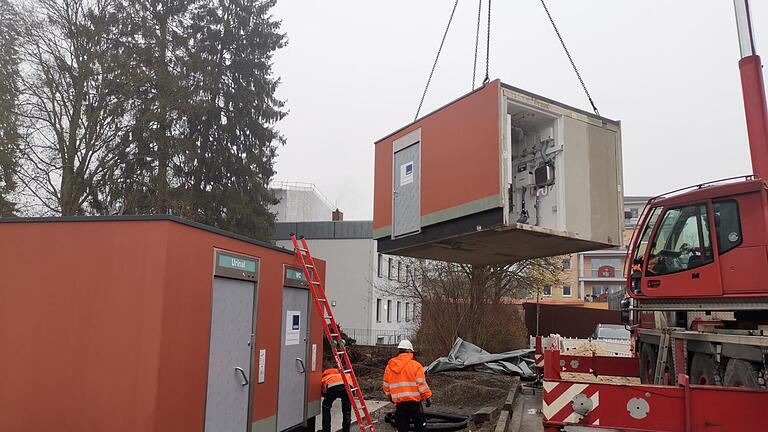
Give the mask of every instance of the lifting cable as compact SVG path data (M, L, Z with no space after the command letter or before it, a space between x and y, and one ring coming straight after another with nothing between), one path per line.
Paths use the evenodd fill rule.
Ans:
M549 19L560 42L570 63L573 68L576 75L596 115L600 115L598 110L574 61L554 21L554 20L547 7L544 0L540 0L541 3ZM490 13L489 15L489 23L490 21Z
M490 81L489 74L489 58L490 46L491 24L491 0L488 0L488 10L487 27L486 54L485 77L483 83L484 85Z
M478 0L478 7L477 22L475 40L475 45L473 66L472 85L471 89L473 90L475 89L476 75L477 60L479 43L479 32L481 20L482 0Z
M455 13L459 0L456 0L454 4L446 27L431 70L415 116L413 121L417 120L430 84L432 78L440 55L442 49L447 35Z

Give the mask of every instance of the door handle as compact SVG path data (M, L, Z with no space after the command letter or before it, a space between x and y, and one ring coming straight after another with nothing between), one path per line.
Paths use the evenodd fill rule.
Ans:
M661 283L661 281L659 280L649 280L648 283L648 287L651 288L656 288L660 287Z
M302 373L302 374L306 372L306 368L303 359L299 358L294 359L301 365L301 368L300 373Z
M247 386L249 383L249 381L245 372L241 367L235 367L234 369L240 373L244 381L241 385L243 386Z

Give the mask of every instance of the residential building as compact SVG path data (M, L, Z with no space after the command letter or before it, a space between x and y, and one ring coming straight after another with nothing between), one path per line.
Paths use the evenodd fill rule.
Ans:
M625 290L626 283L624 269L628 245L635 227L646 203L652 197L638 196L626 196L624 200L624 232L623 247L583 252L562 257L562 265L565 273L561 286L555 287L545 287L539 298L539 302L550 303L582 305L597 308L608 308L607 299L609 294Z
M418 305L402 294L397 285L406 280L409 269L405 261L400 257L377 254L376 243L372 237L372 221L349 221L337 220L321 222L277 222L273 238L280 247L292 248L290 233L304 236L313 255L326 260L325 280L326 295L336 318L343 331L363 345L391 345L411 336L418 326ZM343 215L337 211L337 219L342 219Z
M312 183L290 182L284 182L276 181L271 184L270 188L273 192L279 201L276 205L270 207L271 212L277 214L277 222L297 222L320 221L331 221L333 212L336 207L332 205L328 199Z

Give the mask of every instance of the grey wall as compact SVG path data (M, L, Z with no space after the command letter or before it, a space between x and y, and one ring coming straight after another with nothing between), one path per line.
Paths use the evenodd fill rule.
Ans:
M337 321L342 328L370 328L372 286L371 280L375 243L371 238L364 239L308 239L307 242L312 255L327 262L325 281L326 295L331 303L336 302L333 312ZM290 249L293 248L290 240L277 240L277 245Z
M271 207L270 211L277 214L277 222L283 222L314 221L331 221L333 209L319 196L313 190L273 189L275 196L281 201L276 205Z

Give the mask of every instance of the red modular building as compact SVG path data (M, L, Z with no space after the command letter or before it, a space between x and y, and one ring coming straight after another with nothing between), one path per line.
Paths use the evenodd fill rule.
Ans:
M0 219L0 430L20 432L56 431L235 431L276 432L313 424L320 407L320 379L322 371L322 326L311 303L305 279L292 251L170 216L129 217Z
M507 85L495 80L375 142L374 218L373 229L381 253L477 264L505 263L526 259L622 245L623 203L620 123Z

